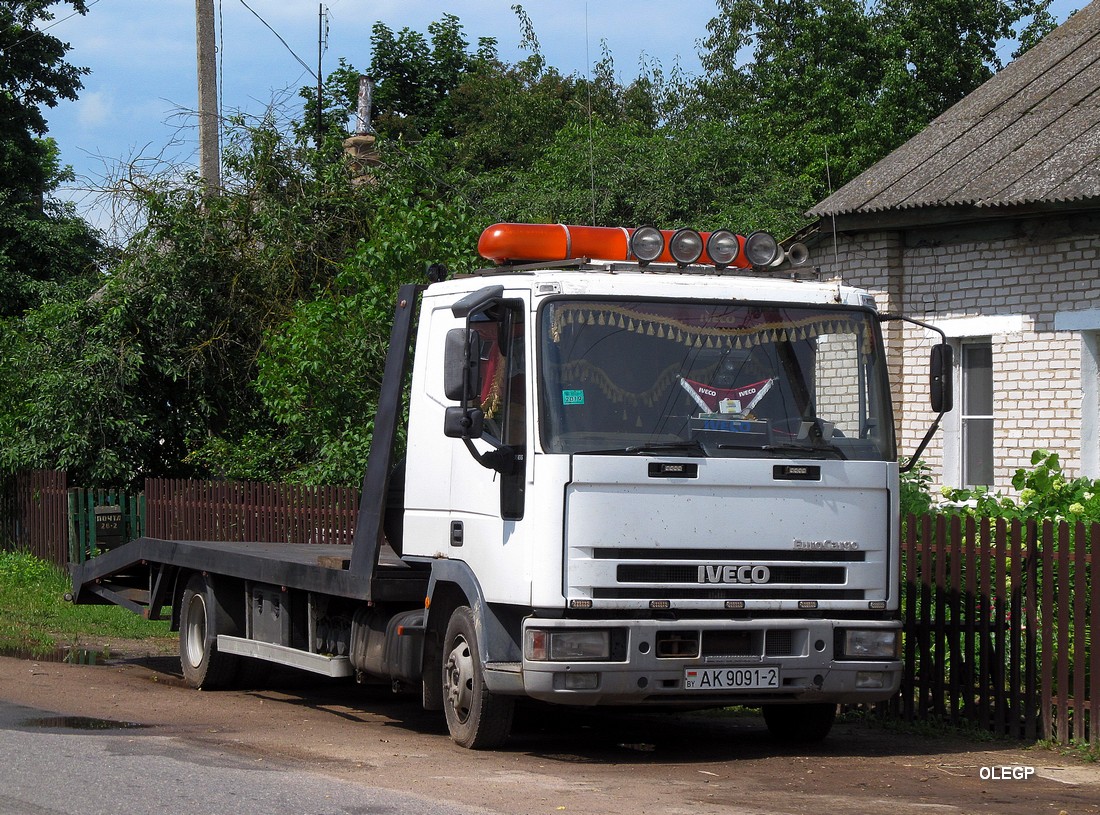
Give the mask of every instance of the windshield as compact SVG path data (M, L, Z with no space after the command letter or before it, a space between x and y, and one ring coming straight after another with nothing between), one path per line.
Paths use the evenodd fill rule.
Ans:
M547 452L658 453L673 455L811 457L871 460L895 460L892 420L877 321L867 310L760 304L601 300L556 300L543 307L540 324L540 388L542 445Z

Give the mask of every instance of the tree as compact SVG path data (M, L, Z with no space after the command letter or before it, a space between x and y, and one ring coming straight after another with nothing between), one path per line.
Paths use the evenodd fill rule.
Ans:
M718 0L719 14L709 23L703 62L706 73L699 83L698 117L717 116L746 137L739 142L749 150L745 189L764 189L779 183L791 196L790 206L770 226L781 231L799 227L803 211L923 129L931 120L983 82L1001 67L996 46L1015 35L1013 25L1032 17L1030 31L1042 31L1041 13L1047 0L884 0L871 6L859 0Z
M74 67L63 60L69 46L38 28L36 24L53 19L53 0L8 0L0 3L0 294L0 317L18 314L42 300L44 288L71 275L94 273L100 249L96 234L68 207L49 196L70 175L61 167L55 141L44 137L48 127L41 107L54 107L61 99L74 100L87 69ZM69 0L68 4L81 15L87 11L84 0Z

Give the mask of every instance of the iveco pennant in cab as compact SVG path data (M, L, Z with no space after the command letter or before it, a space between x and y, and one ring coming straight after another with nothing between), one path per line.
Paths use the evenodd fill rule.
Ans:
M501 224L484 231L479 248L495 267L448 280L436 270L431 285L402 289L353 547L135 541L74 570L78 601L118 601L154 616L167 604L180 628L185 675L202 688L228 679L236 659L266 659L329 675L353 675L420 689L425 707L443 710L453 740L467 747L495 747L508 737L515 700L526 697L554 704L674 707L761 706L770 730L784 738L814 740L827 735L838 704L886 700L900 683L898 468L881 326L871 294L816 276L800 246L784 251L766 234ZM950 348L933 345L933 408L941 417L950 407ZM413 358L405 454L394 452L409 356Z

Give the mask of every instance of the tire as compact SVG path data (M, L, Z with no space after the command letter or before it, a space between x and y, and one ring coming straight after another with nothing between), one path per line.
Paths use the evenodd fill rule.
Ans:
M514 709L514 699L491 694L485 687L483 671L479 656L474 612L467 606L460 606L453 612L448 624L444 641L442 665L442 690L444 711L449 732L454 742L469 749L491 749L503 744L510 733Z
M179 631L179 647L181 667L185 681L194 688L208 690L230 687L236 678L240 660L234 655L220 653L217 649L217 634L235 633L235 627L219 603L212 586L204 576L196 574L190 578L182 596Z
M763 706L763 715L769 731L776 740L789 744L815 744L824 740L828 735L835 720L837 708L835 704L816 703L814 704L768 705Z

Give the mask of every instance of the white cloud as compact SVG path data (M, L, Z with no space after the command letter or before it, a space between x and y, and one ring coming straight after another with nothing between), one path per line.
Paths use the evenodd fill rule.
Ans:
M77 124L83 129L93 130L114 122L113 112L115 107L113 94L106 91L84 91L75 104Z

